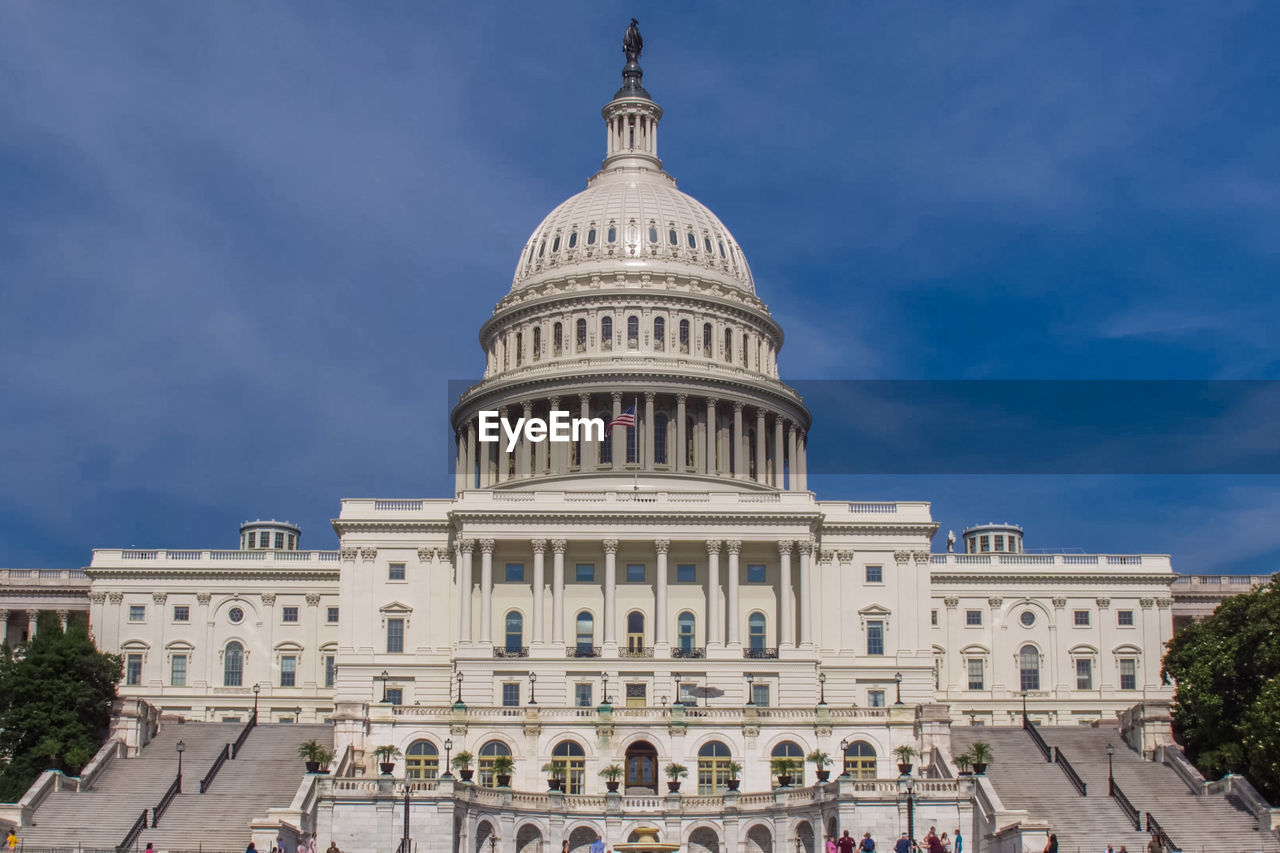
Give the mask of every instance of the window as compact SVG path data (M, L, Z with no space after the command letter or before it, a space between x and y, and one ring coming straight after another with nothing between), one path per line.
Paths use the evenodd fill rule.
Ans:
M985 689L984 676L984 661L980 658L971 658L967 660L968 686L968 690L981 690Z
M1004 542L1005 540L1003 535L995 535L994 538L994 550L998 552L1004 551Z
M687 235L688 248L693 249L697 249L697 244L696 237L691 230Z
M990 545L989 536L980 536L980 552L986 553L990 551Z
M238 624L244 620L244 612L242 608L238 607L232 607L228 612L228 618L231 623Z
M869 565L865 567L865 579L867 583L883 583L883 570L882 566L876 565Z
M437 778L439 765L439 756L438 751L434 744L425 740L419 740L412 743L405 752L406 762L406 778L428 780Z
M129 605L129 622L141 622L145 620L145 615L146 609L145 605Z
M966 610L966 626L981 626L983 623L983 614L981 610Z
M677 618L677 631L679 647L682 650L693 650L695 643L695 616L689 611L682 611Z
M385 693L386 698L386 702L394 706L398 706L403 704L403 688L388 688Z
M653 347L655 351L663 351L665 348L665 319L662 317L656 317L653 321Z
M796 785L803 786L804 760L804 753L801 747L792 741L783 741L775 746L770 753L770 759L791 759L795 764L795 769L791 774ZM774 772L773 776L780 775ZM776 784L776 777L773 783Z
M645 649L645 622L643 612L633 611L626 616L627 626L627 652L634 654L643 654Z
M534 327L532 335L532 357L534 361L540 360L542 348L542 338L541 334L542 330L540 327Z
M506 756L511 756L510 749L503 743L499 741L489 741L480 748L477 764L479 778L479 784L484 787L493 787L495 783L495 776L493 770L493 759L499 755Z
M697 706L696 684L688 682L682 682L678 684L677 694L679 703L686 706Z
M142 663L142 654L138 653L130 653L126 655L126 684L132 686L136 686L141 684Z
M1130 610L1117 610L1117 624L1120 626L1134 626L1134 611Z
M594 648L594 622L593 615L587 611L580 611L576 618L575 637L578 654L589 656L593 654Z
M758 611L750 614L748 618L748 631L749 649L756 650L763 650L766 645L766 618L764 614Z
M712 357L712 327L710 323L705 323L703 327L702 343L703 347L703 355L708 358Z
M578 351L582 351L585 347L587 339L587 324L585 319L578 319L576 322L576 346Z
M187 663L187 654L174 654L171 659L171 686L180 687L186 686Z
M391 653L402 653L404 650L404 618L387 618L386 652Z
M637 349L639 341L639 318L633 315L628 317L627 322L627 345L629 349Z
M644 564L628 564L626 567L626 581L630 583L643 583L645 580L645 568Z
M589 229L588 234L587 241L587 245L593 245L596 243L597 233L595 227Z
M651 225L648 231L648 236L650 244L656 244L659 238L657 228Z
M1120 676L1120 690L1137 690L1136 665L1136 659L1132 658L1123 658L1119 660Z
M690 337L690 323L686 320L679 321L679 347L681 353L689 353Z
M868 706L874 708L885 707L885 690L868 690Z
M569 236L568 241L568 248L572 249L576 247L578 240L578 233L575 229Z
M563 346L563 324L557 321L553 326L553 355L558 356L561 354Z
M518 707L520 704L520 687L519 683L513 682L504 682L501 686L502 707Z
M594 564L577 564L575 574L576 581L582 583L590 583L594 582Z
M336 679L336 659L334 655L326 655L324 658L324 687L333 687Z
M291 687L296 686L296 670L297 658L291 655L281 656L280 663L280 686L285 687Z
M855 779L872 780L876 778L877 770L876 752L870 744L864 741L857 741L846 746L843 758L843 773Z
M712 741L702 746L698 753L697 777L699 794L709 795L723 792L726 788L726 782L730 778L729 765L731 761L731 755L728 747L719 741Z
M727 328L724 331L724 358L726 362L732 362L733 358L733 353L732 330Z
M880 656L884 654L884 625L883 621L877 620L867 621L867 655L872 656Z
M388 580L406 580L406 564L401 562L389 563Z
M696 583L696 568L694 564L677 564L677 574L676 579L677 583Z
M523 644L523 622L522 615L519 611L513 610L506 614L505 623L505 647L507 652L519 654L522 650Z
M1034 612L1030 610L1023 610L1019 617L1020 623L1025 627L1032 627L1036 621L1036 616Z
M282 622L287 623L297 623L299 620L299 608L296 606L284 606L282 609Z
M176 622L186 622L190 621L189 606L174 606L173 611L173 620Z
M653 449L654 463L660 465L666 465L668 461L667 454L668 434L668 425L669 421L667 415L663 413L657 413L654 419L654 444Z
M593 703L592 698L593 689L591 683L577 683L574 690L575 704L578 707L591 707Z
M521 563L507 563L505 567L505 578L508 583L520 583L524 582L524 565Z
M1020 683L1020 689L1026 691L1035 691L1040 689L1039 652L1034 646L1027 644L1022 647L1019 653Z
M274 535L274 550L284 550L284 536L283 532L276 532Z
M617 238L617 230L615 226L611 225L607 230L607 242L612 243L616 242Z
M553 238L552 249L553 252L557 252L560 247L561 239L559 233Z
M1091 615L1089 610L1076 610L1073 614L1074 625L1078 627L1088 627L1091 622Z
M572 741L562 741L553 748L552 755L552 760L561 767L565 784L565 793L572 794L584 794L585 782L585 755L582 746Z
M232 641L225 647L223 656L224 674L224 686L233 687L242 686L243 676L243 656L244 652L242 644L237 641Z
M766 574L764 565L748 565L746 575L746 583L751 584L762 584L766 583Z
M613 341L612 318L607 316L600 319L601 348L605 350L611 350Z
M671 228L668 234L668 239L669 245L674 246L678 246L678 235L675 229Z
M769 705L770 690L768 684L754 683L752 686L752 701L754 705L764 707Z
M326 612L326 621L330 624L338 623L339 619L340 607L327 607Z
M938 611L935 609L931 609L930 614L930 622L932 626L937 626L939 623Z
M1079 690L1091 690L1093 686L1092 681L1092 660L1088 658L1078 658L1076 661L1076 678L1077 682L1076 687Z
M249 532L246 537L246 547L249 549L255 549L256 535L254 532Z

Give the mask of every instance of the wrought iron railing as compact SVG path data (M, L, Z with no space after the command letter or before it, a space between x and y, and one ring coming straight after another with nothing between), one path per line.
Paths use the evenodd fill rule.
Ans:
M776 648L744 648L742 656L746 659L777 659L779 655L778 649Z
M148 810L144 809L134 823L122 842L116 848L117 853L126 853L135 843L143 830L147 828L148 824Z
M1141 822L1139 813L1112 777L1109 781L1109 794L1117 803L1132 823L1135 830L1141 830Z
M1160 841L1165 851L1175 851L1182 850L1172 840L1149 811L1145 813L1147 831L1155 834Z
M230 757L234 759L238 754L249 734L257 726L257 712L255 711L231 746Z
M676 647L671 650L671 658L692 659L700 659L706 657L706 651L705 647L690 647L688 648Z
M1046 762L1052 762L1052 752L1035 725L1024 714L1023 721L1023 728L1030 736L1032 740L1039 749Z
M529 646L501 646L493 648L493 658L524 658L529 656Z
M566 656L570 658L592 658L601 657L602 651L600 646L574 645L566 648Z
M152 810L152 815L150 823L152 827L158 826L159 820L178 793L179 793L181 780L180 776L176 776L174 780L166 791L157 805Z
M1067 759L1065 755L1060 748L1055 746L1054 751L1055 762L1062 768L1064 773L1076 789L1081 796L1087 796L1087 785L1081 778Z
M654 653L653 647L628 647L619 651L619 657L626 658L652 658Z
M224 744L224 746L206 774L201 780L199 786L199 793L204 794L222 766L230 756L231 747L230 744Z

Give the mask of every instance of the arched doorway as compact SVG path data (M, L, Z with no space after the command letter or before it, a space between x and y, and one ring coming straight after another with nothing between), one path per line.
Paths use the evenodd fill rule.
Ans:
M641 740L631 744L625 752L626 791L638 793L657 793L658 778L657 780L658 760L657 750L650 742Z

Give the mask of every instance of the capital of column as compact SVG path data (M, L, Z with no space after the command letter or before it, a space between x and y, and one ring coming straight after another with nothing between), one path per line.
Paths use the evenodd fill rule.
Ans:
M65 608L56 610L56 614L62 624L65 625L70 617L70 610Z
M684 392L680 392L675 395L678 404L682 404L686 403L689 395Z
M567 548L567 540L563 539L553 539L551 542L551 546L554 553L562 555L564 554Z
M588 393L580 393L578 396L581 405L589 407L591 399L591 395Z
M794 543L789 540L781 540L777 542L777 546L780 556L789 556L792 552Z
M741 540L733 539L724 541L725 546L728 553L735 555L739 554L742 544Z
M713 556L718 554L721 548L722 544L721 540L713 540L706 540L706 547L708 554Z
M708 407L714 407L719 403L718 399L714 397L709 396L704 399Z
M264 593L260 596L263 604L267 606L274 606L277 597L275 593Z
M198 592L196 596L199 604L204 605L210 605L212 594L208 592Z
M495 548L495 540L490 538L480 539L479 543L482 553L490 555L492 554Z
M560 400L559 396L552 396L548 398L549 406L550 410L555 411L559 409L559 404Z
M474 550L475 544L474 540L467 539L463 539L458 541L458 547L465 556L469 558Z
M732 405L735 414L740 414L746 406L740 401L734 401Z
M814 544L813 540L802 540L797 543L797 549L802 554L812 554L814 550Z
M670 541L666 539L658 539L654 541L655 551L659 554L664 554L668 553L670 545Z
M9 619L11 611L7 609L0 609L0 621L6 621Z
M616 554L618 549L619 541L616 539L605 539L602 543L605 554Z
M623 393L619 391L611 392L611 398L614 403L620 403L623 397Z
M656 392L651 391L647 391L643 393L643 397L646 403L653 403L656 397Z
M521 404L523 409L523 413L525 418L532 417L533 405L532 401L523 401Z
M161 605L167 602L168 594L164 592L153 592L152 595L154 604Z
M533 554L543 554L546 548L547 542L545 539L534 539L530 542Z

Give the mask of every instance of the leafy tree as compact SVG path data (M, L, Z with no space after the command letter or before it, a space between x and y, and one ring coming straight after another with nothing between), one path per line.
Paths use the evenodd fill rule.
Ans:
M122 673L121 657L98 652L82 623L73 622L64 633L56 620L42 620L35 638L16 648L0 644L0 801L17 802L43 770L53 768L77 774L101 746L109 729L112 702Z
M1164 661L1164 674L1177 680L1172 720L1174 732L1192 762L1210 779L1230 772L1244 775L1270 800L1280 797L1280 577L1254 592L1227 598L1210 618L1182 629L1172 640Z

